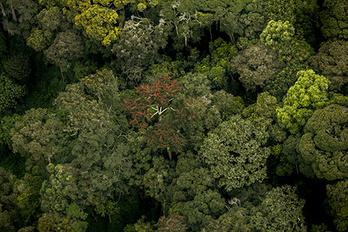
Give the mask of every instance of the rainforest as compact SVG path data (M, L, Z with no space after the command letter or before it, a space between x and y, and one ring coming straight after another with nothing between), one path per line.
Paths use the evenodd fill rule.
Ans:
M279 232L283 231L336 232L348 231L348 2L343 0L0 0L0 232L181 232Z

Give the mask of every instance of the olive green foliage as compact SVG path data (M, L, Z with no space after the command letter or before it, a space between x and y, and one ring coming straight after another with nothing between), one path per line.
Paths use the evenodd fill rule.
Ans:
M17 199L13 192L12 188L15 180L15 176L12 174L8 172L2 167L0 167L0 202L0 230L3 231L8 231L10 232L15 231L14 223L18 221L20 219L18 213L16 212L17 206Z
M76 183L76 176L73 175L74 170L63 165L54 166L51 162L46 169L52 174L51 175L49 181L44 181L41 193L42 196L41 201L41 205L44 213L39 220L38 227L39 231L58 231L60 230L81 232L86 231L88 223L83 221L87 218L87 213L83 212L80 206L75 203L79 194L78 187Z
M80 36L79 36L73 31L68 30L64 32L58 33L52 45L44 52L48 60L52 63L62 68L68 68L71 64L72 61L82 57L84 50L84 45Z
M176 203L173 208L180 214L184 216L185 220L185 224L194 231L198 231L202 228L209 223L213 222L218 216L225 212L225 204L224 200L221 196L217 191L208 190L204 192L196 195L195 195L194 199L190 201Z
M304 206L305 200L299 199L295 192L295 188L287 185L281 187L275 188L268 192L260 205L257 206L254 210L256 211L254 215L252 215L251 220L252 225L254 225L257 231L290 231L307 231L304 218L302 214L302 210Z
M309 44L302 40L299 40L294 37L290 42L284 43L276 50L277 56L279 61L282 65L283 69L279 72L277 74L274 80L273 80L264 88L279 99L281 100L291 86L294 85L297 80L298 76L296 75L298 71L305 70L309 68L307 62L314 53L313 48Z
M226 2L229 7L225 7L222 5L219 6L216 11L215 16L220 22L220 30L228 34L232 43L235 43L236 39L236 35L248 37L246 38L250 39L257 38L266 25L267 21L266 22L267 16L264 12L265 10L265 5L264 1L240 1Z
M337 90L341 90L342 87L348 83L348 41L342 40L333 39L325 42L321 44L319 51L315 56L311 58L311 63L316 70L323 75L328 78L331 82L330 89Z
M16 106L17 102L17 100L24 96L26 94L26 90L24 86L19 85L10 78L8 77L3 73L1 73L0 76L0 115L4 115L5 111L10 109Z
M242 98L238 96L233 96L232 94L228 93L223 90L222 90L215 92L212 99L213 103L218 109L220 113L223 120L228 120L232 115L237 114L241 114L243 109L244 109L244 104Z
M266 142L269 135L265 130L265 128L256 129L254 125L248 120L242 119L239 115L231 117L231 120L221 123L218 127L208 134L208 136L203 143L200 154L204 160L209 166L215 178L219 181L219 185L229 191L235 188L247 186L255 182L260 182L266 178L266 170L265 163L270 153L269 149L263 146Z
M47 48L51 42L52 38L52 34L50 31L46 30L42 30L38 28L35 28L27 39L27 45L32 48L36 51L39 52Z
M317 74L312 70L307 70L303 71L299 71L297 74L297 80L295 84L289 89L286 96L283 101L285 106L277 109L277 115L278 119L282 124L286 128L293 134L299 131L300 128L304 126L307 120L312 114L315 109L323 107L328 104L328 94L327 92L330 82L328 79L323 76Z
M89 76L76 84L68 85L66 91L61 93L56 100L57 110L55 114L48 112L44 109L29 110L21 121L16 124L16 129L12 138L14 150L20 153L28 158L27 164L31 158L35 164L39 161L57 167L55 177L42 187L42 191L55 195L62 205L62 209L69 219L70 209L72 214L71 219L85 220L85 216L81 217L80 210L75 209L78 205L82 210L89 206L94 206L97 213L103 216L113 214L116 206L113 202L114 191L123 192L127 187L121 183L123 178L129 175L129 169L131 164L127 158L128 148L117 140L118 129L116 119L117 115L111 116L111 112L118 112L113 108L117 101L117 85L116 80L111 71L105 70ZM44 208L45 214L40 220L42 225L50 223L54 226L59 226L60 220L72 227L86 228L85 223L81 221L76 224L67 222L60 216L60 210L55 205ZM70 190L64 193L54 192L48 192L51 187L58 183ZM75 193L74 203L66 205L61 197L57 197L64 194L71 200ZM66 179L71 175L71 182L61 179L59 171L67 173ZM51 202L48 197L47 204Z
M347 142L348 130L345 126L348 122L347 108L337 105L331 105L321 109L316 110L305 126L304 130L305 134L301 138L299 142L299 151L303 159L302 165L306 164L311 167L318 178L324 178L328 180L344 179L348 177L348 170L346 166L348 157L347 152L348 147Z
M239 79L243 84L246 89L254 91L260 88L264 88L268 82L275 78L275 76L280 70L280 65L277 60L276 54L271 50L264 45L260 43L253 45L243 51L233 59L231 66L233 72L239 75Z
M284 21L276 21L272 20L268 22L267 26L263 31L260 36L260 38L261 42L268 46L272 47L276 47L283 43L289 42L292 38L295 32L295 30L293 26L288 21L282 22Z
M343 39L348 39L348 15L346 11L348 4L346 1L334 0L325 0L323 4L324 8L324 10L320 13L322 25L321 31L326 38L330 38L337 37Z
M277 143L281 142L286 138L285 131L280 128L277 123L276 116L276 108L278 107L278 103L276 98L267 92L262 93L258 94L257 101L243 110L242 115L249 120L258 128L267 128L266 131L268 131L270 136L270 140Z
M4 69L7 75L8 76L16 80L22 81L25 82L25 80L29 77L31 70L31 66L30 61L28 56L20 53L12 56L7 60L4 63Z
M32 26L35 22L35 16L39 9L37 2L33 0L4 0L1 4L1 8L3 19L2 18L4 28L8 33L12 35L17 34L21 34L26 38L30 33Z
M117 42L113 45L112 52L116 55L115 65L124 75L125 73L127 79L136 82L140 80L145 69L151 64L156 61L156 56L158 56L158 50L163 49L166 45L166 33L164 30L164 25L160 23L160 24L156 26L147 18L138 18L132 15L132 19L126 22Z
M282 20L283 22L288 21L288 23L293 24L295 20L295 8L301 3L296 2L296 0L267 0L266 3L266 7L268 16L271 21L279 22L279 20Z
M348 214L347 210L348 198L347 199L348 193L348 182L347 180L343 180L331 185L327 185L326 188L327 193L328 197L328 203L330 207L330 213L334 218L333 222L336 226L337 231L346 231L348 228Z
M222 215L214 224L216 225L215 230L210 227L202 231L275 231L307 231L302 211L305 201L298 198L294 187L287 185L271 189L263 184L255 184L238 192L229 200L227 206L228 212Z

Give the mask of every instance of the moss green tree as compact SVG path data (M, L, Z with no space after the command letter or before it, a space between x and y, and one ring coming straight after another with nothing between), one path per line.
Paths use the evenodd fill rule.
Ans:
M346 139L347 137L348 131L345 127L348 122L347 108L334 104L321 109L316 110L306 124L304 130L305 134L301 138L299 142L299 152L303 160L301 166L306 166L310 167L318 178L322 178L330 180L344 179L348 177L348 170L346 165L348 157L347 153L348 147Z
M269 82L274 79L276 75L280 70L280 65L274 52L261 43L257 43L244 50L232 60L231 67L233 72L239 75L239 79L243 84L246 89L254 91L260 88L264 88L267 84Z
M332 38L337 37L343 39L348 39L348 16L346 11L348 4L346 1L334 0L325 0L323 4L324 8L324 10L320 13L322 25L321 31L326 38Z
M346 180L342 180L344 181L340 181L335 184L331 184L326 186L326 189L328 197L327 201L330 207L330 213L334 218L333 222L336 226L337 231L338 231L342 232L347 230L348 228L348 214L346 205L348 204L348 181Z
M0 76L0 115L4 114L6 111L16 106L17 102L17 100L24 96L26 92L26 90L24 86L19 85L14 81L3 73L1 73Z
M315 56L311 58L310 62L317 71L326 77L331 81L330 89L335 90L341 90L348 82L348 41L342 40L333 39L325 42L321 44L319 51Z
M222 123L215 129L209 133L207 138L205 139L201 148L200 154L203 159L208 165L214 176L219 182L219 186L224 187L227 191L231 191L232 189L249 185L253 183L263 181L266 177L266 161L270 153L269 148L264 147L269 135L264 128L257 129L249 120L245 120L238 116L232 116L230 120Z

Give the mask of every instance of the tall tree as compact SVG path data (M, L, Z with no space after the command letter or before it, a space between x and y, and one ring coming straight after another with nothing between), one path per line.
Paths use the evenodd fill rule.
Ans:
M334 218L333 222L336 226L337 231L342 232L347 230L348 228L348 214L347 210L348 198L347 199L348 193L348 180L342 180L344 181L340 181L335 184L331 184L326 186L327 196L328 194L328 200L327 200L330 207L330 213Z
M278 119L283 125L286 128L293 134L299 131L300 128L303 127L306 121L312 114L315 109L322 107L328 104L328 92L327 92L330 82L326 77L317 74L312 70L307 70L303 71L299 71L297 74L297 80L295 84L289 89L286 96L283 101L285 106L277 109L277 115Z
M348 169L346 165L348 158L347 150L348 150L347 140L348 130L345 126L348 122L347 108L345 107L333 104L321 109L316 110L306 124L304 130L305 134L301 138L299 142L299 152L303 160L299 168L306 166L310 167L318 178L324 178L328 180L335 180L348 178Z
M222 123L215 129L209 133L207 138L205 139L201 148L200 154L203 159L208 165L214 176L219 182L219 185L229 191L233 189L249 185L253 183L263 181L266 177L266 161L270 153L270 150L264 146L269 136L264 128L257 129L249 120L243 119L238 115L230 118L230 120Z

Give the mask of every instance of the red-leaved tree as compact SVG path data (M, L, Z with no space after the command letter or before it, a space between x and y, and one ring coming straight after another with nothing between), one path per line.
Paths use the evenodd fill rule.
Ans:
M160 218L157 225L158 227L158 232L182 232L186 231L187 228L184 222L184 217L179 215L169 215L171 216L167 217L164 216Z
M139 129L140 130L145 130L145 140L149 146L155 150L159 149L166 148L169 154L169 158L171 159L171 151L180 151L185 141L184 139L174 127L173 129L173 123L169 123L168 120L163 119L163 114L169 111L173 114L175 119L179 117L183 114L179 114L180 110L171 107L171 103L174 99L176 95L181 89L176 81L172 81L170 77L161 77L158 81L151 85L142 85L136 88L136 90L138 97L130 99L124 99L123 105L123 109L130 114L131 118L130 124ZM154 122L157 120L153 127L148 128L150 121Z

